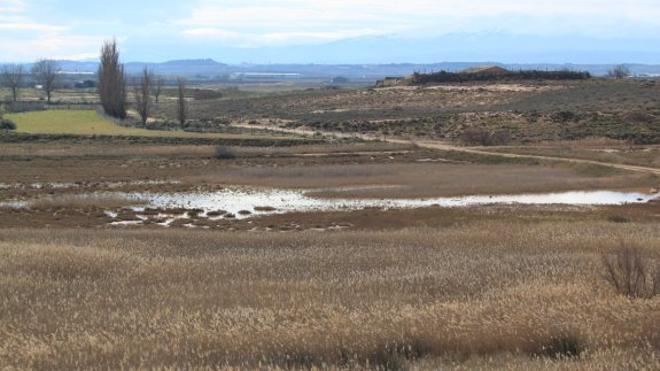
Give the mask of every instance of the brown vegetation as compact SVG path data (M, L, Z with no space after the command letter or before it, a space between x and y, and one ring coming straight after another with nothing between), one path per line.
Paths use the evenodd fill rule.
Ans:
M49 369L114 368L210 368L228 366L245 368L370 367L388 368L413 367L418 363L426 368L460 368L463 363L480 369L503 357L510 364L526 364L539 368L603 368L607 359L616 359L617 364L656 368L660 323L658 299L632 302L615 294L601 279L600 252L613 246L617 236L630 236L655 251L660 250L658 230L654 226L559 222L534 225L486 222L471 226L372 233L221 234L178 231L142 232L63 231L59 232L0 230L1 296L6 298L1 310L0 364L5 367Z
M219 160L231 160L236 158L237 157L235 152L230 148L226 146L220 146L216 148L214 157Z
M509 81L542 80L586 80L591 78L590 73L584 72L565 70L548 71L534 70L509 71L499 67L490 67L492 68L476 69L472 71L456 72L441 71L430 73L416 73L411 77L410 82L415 85L419 85L443 83L487 82L492 81Z
M619 293L634 299L639 298L651 298L660 294L660 259L656 256L645 254L640 248L623 245L614 252L603 256L603 260L606 270L605 276L608 281L616 290Z
M53 209L57 208L62 209L83 208L114 209L131 206L139 205L139 203L125 198L106 194L90 194L86 195L70 194L63 194L61 195L38 198L28 202L28 207L35 209Z
M508 132L512 143L523 144L542 141L579 140L594 137L602 137L644 144L660 143L660 109L656 98L660 92L660 84L627 79L591 79L576 81L478 82L433 86L397 86L385 88L299 91L257 95L232 95L232 99L220 98L192 99L189 103L194 112L189 118L210 129L221 122L259 120L266 121L290 128L303 127L322 132L336 132L381 135L390 137L440 139L461 142L465 131L474 128L484 128L489 132ZM165 117L176 118L175 100L170 100L171 104L164 104L160 110Z
M618 79L622 79L627 78L631 76L631 72L629 68L627 66L623 65L618 65L608 71L608 76L612 78Z
M470 146L488 146L507 145L511 140L511 134L505 130L489 131L488 129L475 127L473 128L468 128L463 132L462 139L463 143Z
M311 145L258 132L270 141L258 148L239 146L220 148L217 142L146 142L115 138L23 137L22 142L0 144L0 201L33 200L28 209L0 207L0 369L457 369L559 370L608 369L660 369L660 296L656 295L660 233L660 202L602 207L501 205L466 208L381 209L283 214L241 219L250 212L275 210L270 204L232 214L218 209L206 217L201 210L163 209L132 210L128 200L104 195L105 191L146 192L210 191L233 185L315 189L315 195L348 198L411 198L441 196L599 189L647 191L658 186L658 177L589 164L571 164L424 148L411 144L362 143L355 139L326 139L329 143ZM181 82L157 108L175 129L227 131L232 118L317 130L369 131L402 137L440 136L457 141L472 128L481 128L474 145L504 144L494 134L501 130L511 134L511 141L589 136L604 131L615 137L636 136L651 141L656 133L655 87L641 89L636 81L598 82L442 86L438 88L395 87L390 89L317 91L266 96L221 98L209 88L201 94L188 91ZM656 164L655 147L592 139L501 150L534 151ZM254 136L249 127L226 132L240 140ZM169 215L184 216L190 217L159 225ZM270 142L294 146L274 148L262 147ZM617 124L623 118L635 122L629 126ZM640 248L620 250L620 243Z

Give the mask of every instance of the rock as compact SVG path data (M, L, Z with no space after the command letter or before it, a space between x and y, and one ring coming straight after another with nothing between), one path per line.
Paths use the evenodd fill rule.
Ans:
M146 208L143 212L144 215L153 216L158 215L160 212L160 210L152 208Z
M277 210L276 208L268 206L265 206L261 207L255 207L254 210L258 212L273 212Z
M204 211L205 210L199 209L189 209L188 212L188 217L191 218L199 218L200 216Z
M218 210L216 211L212 211L207 213L207 216L210 217L219 217L228 213L226 211Z

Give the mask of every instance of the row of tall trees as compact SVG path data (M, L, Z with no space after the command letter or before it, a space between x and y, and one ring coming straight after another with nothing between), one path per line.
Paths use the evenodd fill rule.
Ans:
M5 65L2 69L0 74L2 78L3 85L10 89L12 94L12 101L15 102L18 100L18 96L19 90L22 85L25 74L24 70L22 65Z
M104 44L101 51L101 62L98 73L99 82L98 89L102 105L106 113L114 117L123 119L127 116L126 89L126 79L123 66L119 60L119 52L115 41L111 41ZM154 77L146 68L136 87L135 93L137 110L145 124L150 112L152 94L156 103L159 101L165 81L162 77ZM40 85L46 96L48 104L50 104L60 76L60 66L55 60L41 59L34 63L31 72L33 81ZM7 64L0 69L0 83L11 91L11 98L14 103L18 101L20 90L24 85L28 73L22 64Z
M116 40L104 42L101 49L100 62L98 73L98 92L103 111L110 116L124 120L127 116L128 101L127 96L127 79L123 65L120 60L120 54ZM154 76L146 66L134 85L135 106L143 124L147 123L152 111L153 102L158 103L166 81L161 77ZM42 59L34 63L31 72L33 81L40 85L46 95L47 101L50 104L60 76L60 68L56 60ZM22 64L9 64L0 67L0 83L11 91L11 98L14 103L18 101L20 89L24 86L28 73ZM184 126L188 117L188 108L185 96L186 90L186 81L182 78L177 78L177 119Z
M98 75L98 91L104 112L110 116L124 120L127 116L127 80L123 65L120 61L120 55L116 41L106 41L102 47ZM166 81L161 77L155 77L146 66L135 82L133 88L136 110L143 124L147 124L152 111L154 99L157 104ZM186 81L182 78L177 78L177 118L181 125L185 126L188 116L188 108L185 96L186 88Z
M38 61L34 64L31 72L34 80L41 86L47 97L47 103L51 103L52 94L56 87L56 83L59 75L59 67L56 61L44 59ZM3 85L10 89L12 96L12 101L17 102L19 96L19 92L24 83L27 73L22 65L18 64L4 65L0 72L0 79Z

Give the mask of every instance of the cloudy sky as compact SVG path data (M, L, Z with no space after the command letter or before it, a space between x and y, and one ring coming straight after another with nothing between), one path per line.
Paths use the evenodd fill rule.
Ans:
M0 0L0 61L29 61L39 57L66 59L88 59L96 57L101 41L115 36L121 44L125 60L160 61L172 59L211 58L232 63L249 62L402 62L464 61L471 59L487 59L508 62L613 62L613 58L625 62L660 63L660 0L555 0L544 2L528 0L396 0L132 0L96 1L86 0Z

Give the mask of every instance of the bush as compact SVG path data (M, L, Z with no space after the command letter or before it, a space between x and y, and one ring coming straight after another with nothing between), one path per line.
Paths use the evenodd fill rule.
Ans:
M511 140L511 134L506 130L500 130L492 132L484 128L468 128L463 133L461 139L465 145L474 146L491 146L508 144Z
M640 248L623 245L615 251L603 256L603 260L606 271L605 277L608 282L614 287L617 292L630 298L651 298L660 294L660 260L656 257L645 255Z
M585 352L585 345L578 337L573 334L562 334L564 335L554 336L549 339L546 344L543 344L540 349L533 353L533 355L558 359L567 359L580 357Z
M411 80L413 85L422 85L432 83L454 83L475 82L498 81L515 81L538 80L583 80L590 79L591 75L587 72L563 70L553 71L525 70L519 71L509 71L498 73L491 73L487 72L481 73L457 72L440 71L426 74L418 73L414 73Z
M564 123L577 121L580 117L575 113L571 111L560 111L552 114L551 117L552 120L557 123Z
M229 160L234 159L237 157L234 151L230 148L226 146L220 146L216 148L215 154L215 158L221 160Z
M618 79L623 79L628 77L631 76L631 72L629 68L627 66L623 65L617 65L612 68L612 69L608 71L608 77Z
M621 215L611 215L607 218L609 222L615 223L617 223L622 224L629 223L632 221L631 220Z
M12 130L16 130L16 124L10 120L6 119L0 119L0 130L10 131Z

